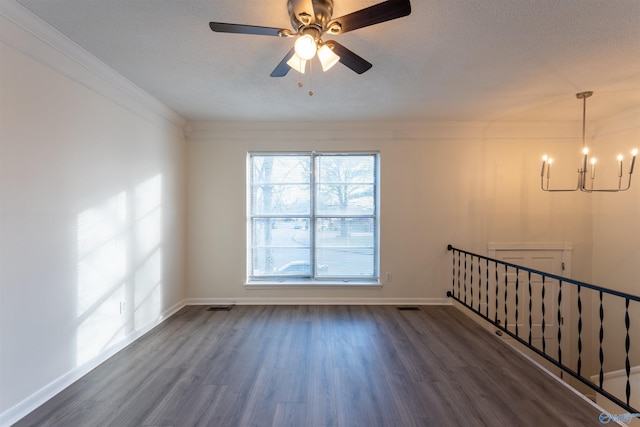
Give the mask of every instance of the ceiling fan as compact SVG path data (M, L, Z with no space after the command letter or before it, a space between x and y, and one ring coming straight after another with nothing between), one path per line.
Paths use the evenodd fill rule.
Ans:
M292 68L302 73L306 72L306 63L318 55L324 72L339 62L360 75L373 67L370 63L334 40L323 41L322 37L326 35L333 36L409 15L411 11L410 0L388 0L332 20L333 6L333 0L288 0L288 10L293 30L269 27L215 22L210 22L210 28L216 32L272 36L296 39L293 47L271 73L271 77L284 77Z

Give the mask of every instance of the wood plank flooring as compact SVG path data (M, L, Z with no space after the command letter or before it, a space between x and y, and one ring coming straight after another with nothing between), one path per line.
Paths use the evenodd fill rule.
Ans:
M536 368L518 354L467 318L453 306L423 306L420 311L401 311L391 306L236 306L230 311L207 311L205 306L188 306L78 381L19 422L15 426L164 426L213 426L217 427L258 426L367 426L599 426L599 411Z

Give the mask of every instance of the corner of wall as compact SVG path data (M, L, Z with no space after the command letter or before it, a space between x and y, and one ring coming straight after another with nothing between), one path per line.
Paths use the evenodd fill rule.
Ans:
M0 39L17 50L28 52L30 57L51 67L78 83L86 85L107 98L154 123L165 126L175 134L184 138L184 129L187 124L185 119L90 53L22 6L14 0L0 0L0 17L6 20L8 24L3 24ZM79 73L76 67L70 67L69 63L83 67L85 73ZM59 55L54 55L49 51L52 47ZM34 43L33 38L37 39L40 43Z

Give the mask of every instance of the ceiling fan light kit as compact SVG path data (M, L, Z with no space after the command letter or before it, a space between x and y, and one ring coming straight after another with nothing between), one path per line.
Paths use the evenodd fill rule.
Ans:
M256 35L274 36L282 38L296 38L294 45L272 72L270 77L284 77L292 68L304 75L307 62L317 56L324 72L328 70L339 62L358 74L362 74L371 68L373 65L350 50L333 40L322 41L322 36L327 35L333 36L406 16L411 13L410 0L388 0L332 20L333 10L333 0L287 0L288 10L293 31L288 29L216 22L210 22L210 28L215 32Z
M298 36L294 45L294 49L297 55L301 58L305 60L310 60L316 55L317 49L317 43L315 38L309 34L304 34L299 36Z
M317 54L322 66L323 71L325 72L327 71L340 61L340 57L334 53L332 49L328 45L324 44L318 49Z

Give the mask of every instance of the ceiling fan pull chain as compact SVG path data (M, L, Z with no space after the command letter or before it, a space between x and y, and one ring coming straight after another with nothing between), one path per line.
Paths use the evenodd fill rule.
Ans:
M308 91L309 96L313 96L312 83L312 61L309 61L309 93Z
M302 76L303 75L302 72L299 76L298 87L301 88L303 87ZM299 59L300 65L300 69L304 70L303 67L303 61L300 57ZM306 64L305 65L306 67Z

